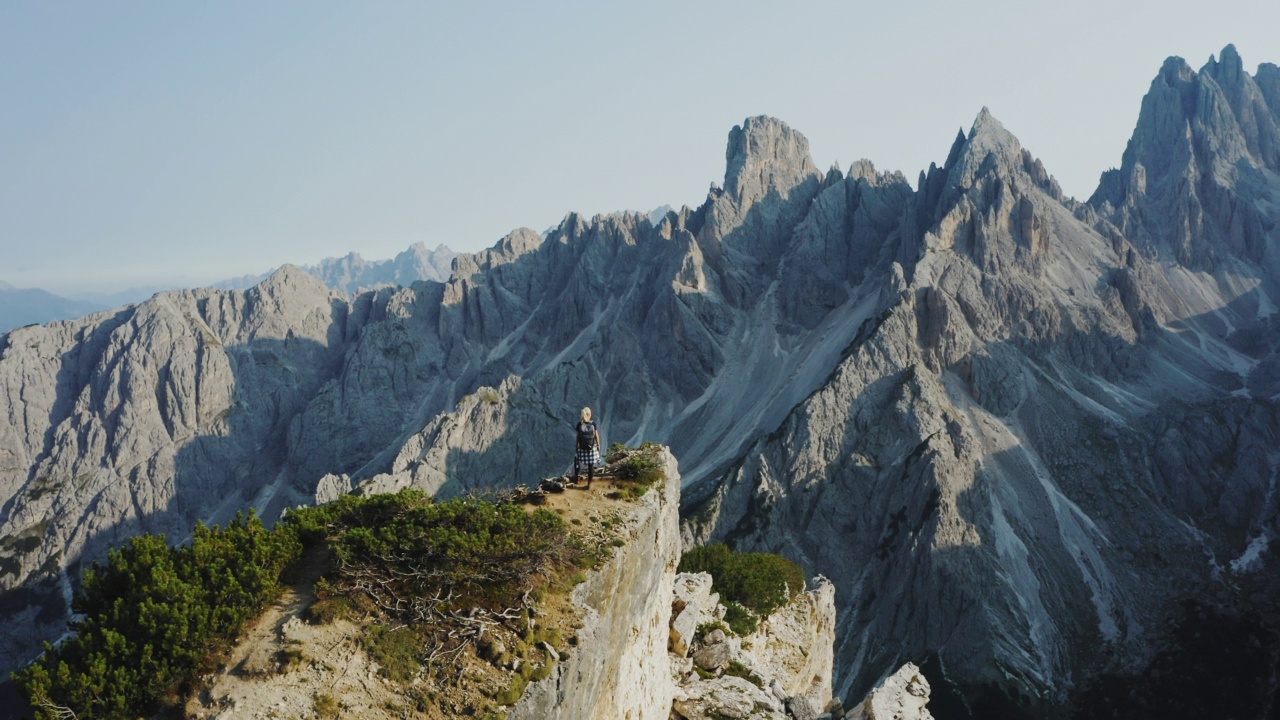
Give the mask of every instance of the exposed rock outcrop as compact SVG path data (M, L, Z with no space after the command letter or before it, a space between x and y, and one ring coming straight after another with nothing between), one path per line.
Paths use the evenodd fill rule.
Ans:
M667 720L674 690L671 683L666 651L670 625L672 588L681 550L678 525L680 478L674 457L663 453L664 482L639 500L645 507L634 514L635 522L624 527L624 543L605 567L591 574L573 593L574 601L587 612L579 633L578 651L557 666L550 678L531 684L521 699L507 715L508 720L548 720L586 718L629 720Z
M929 699L931 689L927 680L914 664L907 663L876 686L861 703L844 716L847 720L932 720L933 716L926 707Z
M711 720L718 717L814 717L831 702L836 613L834 586L823 577L816 578L811 588L768 616L761 619L755 632L738 638L718 626L698 636L697 631L720 625L727 608L719 602L719 595L711 592L712 577L705 573L682 573L676 577L669 646L672 678L676 684L674 714L684 720Z

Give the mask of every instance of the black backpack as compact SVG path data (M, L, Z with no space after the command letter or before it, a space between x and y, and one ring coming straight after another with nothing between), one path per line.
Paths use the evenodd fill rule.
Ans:
M595 443L596 426L594 422L580 422L577 426L577 447L581 450L589 450L593 448Z

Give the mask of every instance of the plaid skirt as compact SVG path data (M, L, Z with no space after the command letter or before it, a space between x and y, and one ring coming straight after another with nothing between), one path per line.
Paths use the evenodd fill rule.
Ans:
M599 452L595 446L589 449L577 449L575 459L575 466L598 466L602 464Z

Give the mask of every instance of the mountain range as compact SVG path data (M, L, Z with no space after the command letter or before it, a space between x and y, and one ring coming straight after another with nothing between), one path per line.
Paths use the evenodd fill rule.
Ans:
M102 305L93 301L68 299L40 289L20 289L4 283L0 283L0 332L31 324L46 323L58 320L71 320L104 309Z
M27 661L66 626L72 589L86 564L138 531L165 532L178 543L196 520L221 523L249 506L270 519L296 503L410 486L444 496L558 475L571 463L570 428L582 406L594 408L606 442L670 444L685 482L684 545L716 540L784 554L836 586L835 694L855 698L908 660L933 668L971 703L997 698L1033 713L1061 706L1099 677L1141 671L1177 639L1170 630L1186 600L1219 601L1246 587L1258 608L1273 602L1280 432L1280 67L1264 63L1251 75L1231 45L1197 71L1171 57L1152 82L1122 160L1085 202L1066 197L1043 165L986 109L915 182L865 161L821 172L801 134L775 118L752 117L729 132L725 176L701 205L652 218L640 213L568 217L548 233L517 229L487 251L457 255L441 279L346 294L289 265L247 290L166 291L136 306L76 321L18 329L0 337L0 640L5 670ZM369 266L350 255L331 271L360 288Z
M355 251L339 258L327 258L314 265L301 267L305 271L332 288L349 294L386 285L409 285L422 280L445 282L450 277L452 259L457 255L446 246L440 245L432 251L419 241L389 260L366 261ZM243 290L259 284L271 276L272 272L244 276L213 284L215 288Z
M389 260L367 261L354 252L340 258L332 257L301 268L334 289L350 293L386 285L408 285L421 280L444 281L448 279L454 252L442 244L432 251L419 241ZM66 298L41 289L20 289L0 282L0 333L27 325L75 319L94 313L142 302L156 293L171 289L167 287L139 287L113 293L82 293L73 298ZM214 283L211 287L222 289L247 289L267 279L272 272L247 275Z

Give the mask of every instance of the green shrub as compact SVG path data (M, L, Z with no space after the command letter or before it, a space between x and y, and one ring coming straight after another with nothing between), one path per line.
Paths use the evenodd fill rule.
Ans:
M342 596L336 596L318 600L305 610L305 617L310 623L320 625L330 624L338 620L349 618L354 611L353 603L349 598Z
M724 675L739 677L748 681L760 688L764 687L763 681L759 676L752 672L742 663L736 660L730 662L724 671Z
M583 574L570 577L581 561L589 568L596 560L556 514L542 510L528 513L519 505L466 498L437 503L420 491L406 490L397 493L367 496L346 495L324 506L292 510L269 531L252 512L221 528L197 525L188 546L171 548L163 536L145 535L133 539L87 571L73 606L80 618L71 624L72 635L14 677L21 691L38 706L42 701L70 708L78 717L117 720L154 714L162 700L190 693L200 675L209 673L249 620L257 616L279 593L282 582L306 549L323 543L331 547L335 570L316 586L318 601L308 610L308 620L322 623L353 614L386 614L392 597L443 598L448 610L512 607L526 592L586 578ZM388 677L403 681L416 676L425 637L411 629L395 631L376 625L366 639L366 648ZM357 584L357 577L375 578L378 582ZM38 708L37 717L46 720L51 712ZM302 658L281 657L286 666Z
M721 621L717 620L703 623L697 626L695 633L695 638L700 639L704 637L708 634L716 630L720 630L727 634L731 632L730 628Z
M511 683L504 689L494 696L494 701L500 705L508 706L513 705L518 701L523 694L528 684L527 679L521 674L517 673L512 676Z
M624 459L631 450L622 443L614 442L610 446L605 456L606 463L610 464L614 464Z
M322 720L331 720L335 719L339 716L340 706L338 702L332 695L326 694L316 695L313 701L313 709L317 716Z
M735 635L744 636L752 634L758 628L758 620L756 615L739 603L729 600L726 604L726 612L724 616L724 621Z
M735 553L721 542L690 550L683 555L679 567L679 572L708 572L713 578L713 588L724 600L739 603L762 618L787 603L804 590L804 573L801 568L783 557L770 553Z
M380 666L379 674L397 682L407 682L413 679L421 669L421 652L422 638L415 632L407 628L392 629L383 625L376 624L369 627L363 640L366 651Z
M632 481L647 485L651 485L666 478L656 452L648 451L639 451L628 454L620 463L615 470L616 477L622 480Z
M283 529L267 530L253 512L239 516L225 528L196 526L189 546L170 548L164 536L145 534L110 552L105 565L96 563L87 572L72 605L81 618L70 625L74 634L56 648L47 645L42 658L13 676L17 684L35 705L46 701L69 708L82 718L124 719L152 713L161 697L191 684L198 673L211 670L212 659L279 593L281 575L300 555L302 547L295 533ZM37 716L49 716L42 708Z
M536 577L578 557L582 550L573 544L565 522L557 514L541 509L529 513L517 504L465 498L436 503L419 491L406 489L394 494L355 498L348 495L329 505L293 513L287 518L304 532L321 527L332 542L333 552L343 572L331 579L336 589L350 591L355 577L377 577L387 582L365 587L365 594L387 593L383 605L394 605L394 597L452 597L452 607L510 607L514 600L537 585Z

